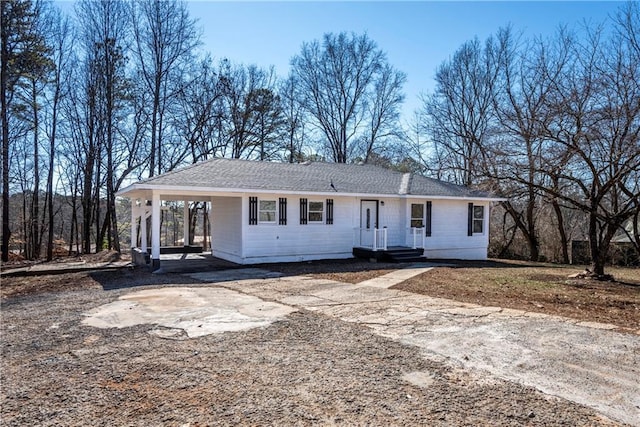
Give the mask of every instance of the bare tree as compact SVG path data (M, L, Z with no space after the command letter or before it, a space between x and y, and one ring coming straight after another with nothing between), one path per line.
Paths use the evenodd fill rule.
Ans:
M223 109L220 113L226 129L226 137L229 143L230 154L232 158L260 158L266 151L264 143L274 142L281 121L279 100L276 99L275 90L277 81L274 68L265 70L253 65L247 66L231 64L228 60L223 60L219 69L220 87L223 97Z
M627 48L633 61L640 61L640 6L639 2L629 1L618 11L615 21L615 27L618 36Z
M121 126L128 82L124 74L126 59L124 52L127 41L128 18L130 14L129 5L121 0L108 0L97 2L87 0L78 3L77 11L81 25L85 56L85 89L86 121L82 124L85 129L85 148L86 158L83 191L83 236L85 252L90 252L90 225L95 223L95 233L96 251L102 250L106 234L107 247L120 251L115 210L115 174L117 167L114 157L122 140L121 135ZM101 212L103 194L106 199L105 214ZM101 191L106 186L106 195Z
M510 195L510 200L503 203L505 210L512 218L515 225L528 243L530 260L537 261L540 255L540 239L537 228L538 211L543 193L537 187L544 184L545 176L537 172L541 167L542 153L548 148L544 132L551 119L548 105L551 97L552 85L565 65L568 53L564 43L560 43L558 49L551 49L546 41L538 40L519 46L510 28L499 30L497 37L496 62L499 66L499 77L496 81L494 101L496 115L500 128L498 136L490 148L492 154L487 164L487 172L494 178L501 193ZM568 264L568 244L563 224L562 211L556 197L550 200L554 206L563 248L563 259ZM559 34L564 38L564 31ZM560 185L556 179L555 185Z
M166 114L175 95L179 91L182 84L181 73L192 57L194 48L200 43L194 20L190 18L185 4L178 0L159 1L155 0L143 0L134 3L134 29L136 45L135 53L141 72L143 85L150 95L151 110L149 114L151 120L149 132L150 142L149 176L164 172L162 167L164 136L168 126Z
M399 141L401 137L401 131L399 125L400 107L405 98L402 89L406 81L406 75L388 64L384 64L375 78L369 98L366 104L368 110L366 128L362 136L364 144L364 162L367 163L372 155L379 154L389 145L388 139Z
M48 136L49 144L48 156L47 193L46 209L48 218L47 224L48 232L46 258L49 262L53 257L54 235L54 174L59 121L61 99L65 96L69 88L67 80L70 63L70 55L72 40L72 30L69 18L63 17L58 8L50 11L50 18L52 54L52 61L55 66L49 82L49 96L47 100L49 116Z
M427 133L434 145L440 163L440 169L446 169L445 178L464 185L476 184L478 178L483 176L483 163L485 159L485 146L488 141L494 116L493 105L494 86L497 76L498 67L494 64L492 51L493 43L490 38L483 47L477 38L463 44L454 54L452 58L440 65L436 73L436 86L433 94L423 96L424 109Z
M551 187L545 187L545 192L586 214L593 272L597 277L603 277L612 238L637 210L640 187L638 176L640 165L640 66L632 53L631 46L618 36L604 41L601 32L597 29L589 32L586 43L572 45L572 62L554 82L554 98L551 107L555 115L547 129L548 137L555 145L546 152L546 161L555 165L560 157L565 165L557 175L558 180L565 183L573 191L559 191Z
M359 154L366 156L366 152L358 153L358 142L368 130L367 140L373 143L365 145L365 152L371 144L372 149L379 137L380 123L392 128L395 117L394 111L402 104L401 88L404 82L403 74L392 69L387 63L386 56L367 35L341 34L325 34L322 43L316 40L302 45L301 52L292 59L292 73L298 84L300 101L313 119L313 124L324 133L333 161L345 163Z
M182 152L172 157L172 163L169 167L174 167L187 158L190 153L192 163L205 159L220 152L224 146L224 142L218 133L219 129L217 118L219 119L218 102L222 97L218 76L210 58L206 58L193 66L190 71L188 81L180 89L177 94L179 104L173 125L181 137L186 141L186 145L182 146Z
M299 100L297 95L298 91L297 87L298 81L294 75L289 75L289 77L281 82L279 86L279 95L281 100L283 119L283 135L287 145L282 149L289 154L286 155L286 161L293 163L297 160L301 160L305 137L305 121L306 123L305 111Z
M446 164L439 156L442 152L438 145L434 144L430 141L426 124L428 120L423 109L419 109L414 111L410 119L404 123L402 137L405 154L404 164L412 171L427 176L431 176L437 179L443 179L443 175L446 171L440 167Z

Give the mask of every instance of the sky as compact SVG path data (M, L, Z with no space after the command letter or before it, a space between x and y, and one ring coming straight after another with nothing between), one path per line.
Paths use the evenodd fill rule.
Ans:
M462 43L475 37L484 40L500 28L509 25L526 38L551 36L561 25L578 26L586 22L597 24L614 15L623 2L605 1L598 2L516 1L439 1L375 1L321 2L301 1L261 2L191 0L187 4L191 16L197 19L202 30L203 49L218 59L227 58L233 62L257 65L263 67L274 66L278 75L287 76L291 58L299 52L303 42L321 39L324 33L348 31L359 34L366 33L386 54L390 64L407 74L403 114L405 121L420 105L419 94L433 90L435 69L449 58Z
M403 113L403 120L408 121L414 111L420 107L419 95L433 90L435 71L440 64L448 59L463 43L476 37L483 41L502 27L511 25L515 32L527 38L552 36L560 26L578 27L586 22L597 25L616 13L625 2L611 1L365 1L360 0L342 1L243 1L186 0L186 4L191 16L197 20L202 36L202 50L216 59L226 58L233 62L264 67L274 66L279 77L287 77L291 58L299 52L303 43L321 39L324 33L354 32L358 34L366 33L386 53L389 63L407 75ZM69 12L73 9L73 1L61 0L56 2Z

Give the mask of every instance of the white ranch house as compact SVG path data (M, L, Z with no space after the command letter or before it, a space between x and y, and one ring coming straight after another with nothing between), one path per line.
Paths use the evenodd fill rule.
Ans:
M429 258L486 259L489 236L489 213L492 202L503 200L486 193L409 173L402 173L371 165L310 162L292 164L216 158L132 184L117 194L132 201L132 249L141 241L139 251L148 252L146 222L139 219L151 217L151 261L153 270L160 266L160 221L161 201L184 201L185 211L190 201L210 201L211 251L213 256L240 264L247 264L349 258L355 255L373 258L403 248L413 249ZM188 242L188 227L184 225L185 242Z

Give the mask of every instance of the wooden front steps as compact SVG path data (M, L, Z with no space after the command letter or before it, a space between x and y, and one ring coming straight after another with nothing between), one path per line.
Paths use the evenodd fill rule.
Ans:
M374 251L367 248L353 247L353 254L355 257L378 261L385 262L423 262L427 259L423 256L424 250L421 248L414 249L407 247L393 246L395 247L388 247L387 250L380 250Z

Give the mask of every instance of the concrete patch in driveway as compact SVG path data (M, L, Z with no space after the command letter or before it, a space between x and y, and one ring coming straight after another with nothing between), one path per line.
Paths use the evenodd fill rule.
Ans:
M229 331L237 331L266 326L297 310L289 306L277 303L264 301L256 296L245 295L232 290L221 288L203 288L171 287L173 288L150 289L134 292L121 296L117 301L98 307L85 314L83 324L100 328L120 328L143 324L159 325L169 329L151 331L154 335L166 338L179 338L181 329L191 338Z

